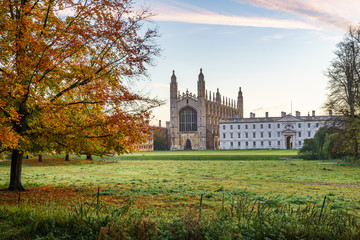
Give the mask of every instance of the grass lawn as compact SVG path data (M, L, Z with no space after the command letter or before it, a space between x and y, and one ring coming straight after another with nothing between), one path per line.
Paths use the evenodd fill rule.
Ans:
M305 161L297 159L296 151L276 150L250 151L192 151L139 153L93 160L85 160L75 156L69 162L65 162L63 157L44 158L40 164L35 158L23 160L23 183L27 191L20 193L6 191L9 183L10 171L10 161L0 162L0 189L5 190L0 192L0 239L195 239L359 239L360 233L359 211L360 207L360 168L355 166L319 164L323 161Z
M270 198L280 202L298 205L317 203L320 207L325 194L329 205L333 208L343 208L357 211L360 207L360 167L336 165L319 165L320 161L309 161L291 160L296 158L296 151L290 150L249 150L247 151L194 151L137 153L118 157L108 158L104 161L89 161L74 159L65 165L63 159L44 159L43 163L39 164L36 159L25 160L23 170L23 182L28 191L22 194L22 200L31 202L52 201L59 203L73 201L93 201L99 186L101 190L102 200L108 204L121 204L130 197L134 200L134 204L139 208L154 209L161 212L163 207L167 205L166 211L176 212L183 208L190 208L198 204L201 194L204 194L204 208L209 210L221 207L223 199L230 201L235 197L246 194L254 200L258 198ZM9 162L2 162L0 166L0 185L4 190L8 185L10 170ZM0 196L1 203L16 203L18 199L17 194L2 192ZM261 160L255 160L259 155ZM290 160L281 160L288 157Z

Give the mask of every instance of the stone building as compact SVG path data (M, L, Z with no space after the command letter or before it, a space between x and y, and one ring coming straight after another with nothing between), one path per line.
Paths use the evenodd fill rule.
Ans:
M218 88L216 93L206 90L204 76L201 68L198 76L197 89L198 91L197 96L187 91L181 94L178 91L178 85L174 70L171 77L170 90L170 138L171 150L186 150L195 149L199 150L212 149L219 149L219 121L231 118L243 118L243 98L241 88L239 89L237 101L223 96L222 99Z
M298 149L302 147L306 138L313 138L318 129L323 126L331 125L333 121L332 113L330 110L328 116L316 116L314 110L311 115L303 116L297 111L295 116L282 112L280 117L269 117L269 115L266 111L265 117L255 117L255 113L250 113L250 118L232 118L220 121L219 127L220 131L220 149Z
M134 144L134 148L135 152L147 152L154 151L154 146L153 133L151 135L147 137L146 142L142 143L140 143Z

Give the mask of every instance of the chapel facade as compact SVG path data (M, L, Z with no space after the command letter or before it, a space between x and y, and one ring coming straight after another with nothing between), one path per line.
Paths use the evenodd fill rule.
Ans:
M218 88L216 93L206 90L204 76L201 68L198 76L197 87L198 92L197 95L190 93L188 90L181 94L178 90L178 83L174 70L171 77L170 88L170 150L194 150L219 149L220 144L219 131L219 121L231 118L243 118L243 98L241 88L239 88L237 99L237 101L226 97L222 97Z

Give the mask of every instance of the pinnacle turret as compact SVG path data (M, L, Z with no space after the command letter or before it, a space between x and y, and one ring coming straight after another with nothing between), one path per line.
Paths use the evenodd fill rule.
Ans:
M171 77L171 82L176 82L177 78L176 77L175 72L173 69L173 73Z
M200 72L198 78L199 81L204 81L204 76L202 72L202 68L200 68Z
M171 77L170 90L170 98L172 99L176 99L178 95L177 91L178 93L177 79L175 75L175 72L174 69Z
M202 72L202 68L200 68L200 73L198 77L198 97L203 97L204 99L205 95L205 83L204 76Z

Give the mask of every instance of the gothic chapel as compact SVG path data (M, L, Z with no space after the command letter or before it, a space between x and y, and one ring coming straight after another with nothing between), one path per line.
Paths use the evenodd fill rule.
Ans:
M181 94L178 91L178 85L174 70L171 77L170 90L170 132L171 150L192 150L219 149L219 120L225 120L231 118L243 118L243 98L241 88L239 88L237 103L232 99L223 97L222 99L218 88L216 94L210 91L209 94L205 88L205 83L204 76L201 68L198 78L198 92L197 96L187 91Z

